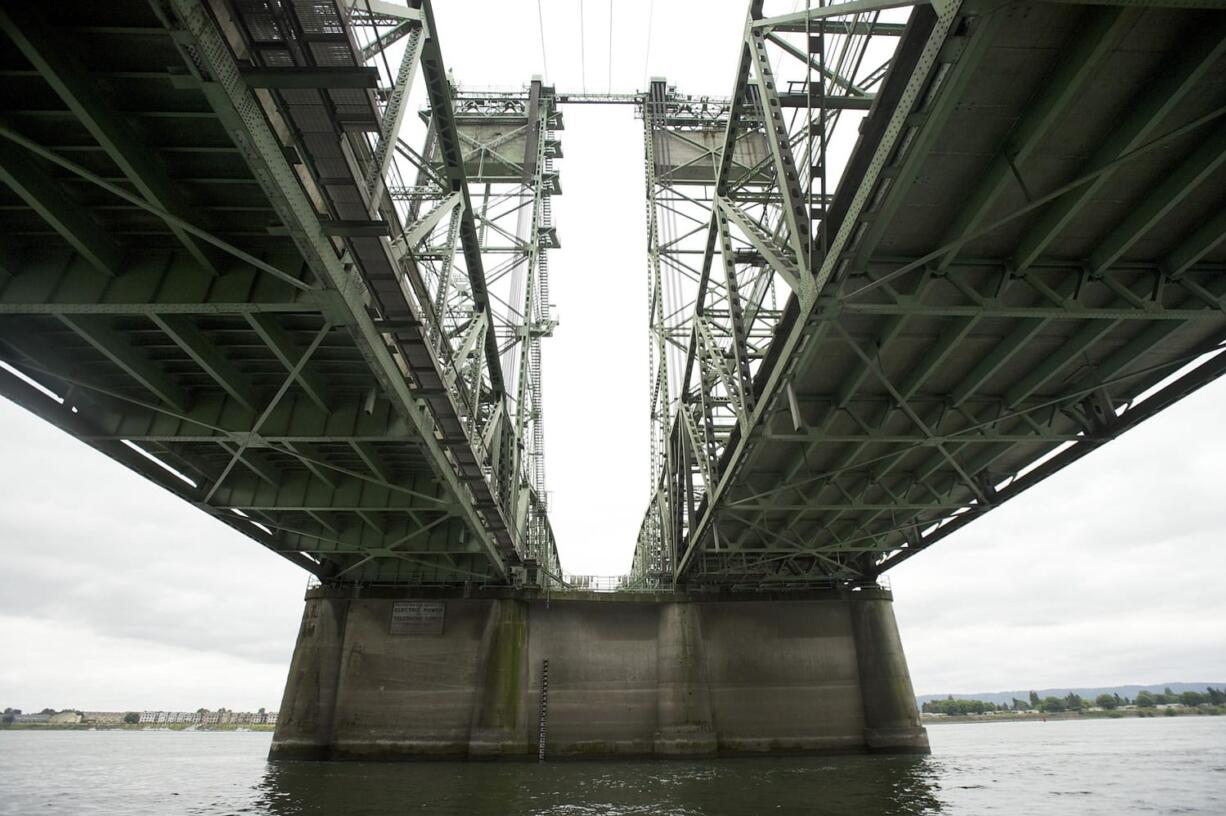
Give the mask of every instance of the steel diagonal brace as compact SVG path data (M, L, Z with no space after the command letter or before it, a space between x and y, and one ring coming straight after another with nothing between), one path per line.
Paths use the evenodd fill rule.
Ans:
M459 344L451 358L444 376L450 386L460 375L460 368L471 354L482 345L488 325L488 313L479 313L461 336Z
M240 249L170 212L137 196L34 142L0 122L0 135L89 182L135 206L160 218L172 227L201 240L299 289L310 290L316 288Z
M767 262L784 280L792 291L799 293L801 289L801 284L793 254L790 250L779 246L769 235L733 203L725 198L721 197L716 200L721 213L741 231Z
M445 162L445 173L449 187L463 196L464 208L460 218L459 233L473 297L478 311L489 311L490 297L484 271L481 243L475 225L462 155L461 141L455 119L448 79L433 18L432 4L427 0L422 5L425 26L435 34L426 39L421 59L421 64L440 150ZM505 384L495 332L488 332L485 343L486 363L492 387L498 395L504 392Z
M409 39L401 59L391 95L382 115L382 128L375 148L367 185L372 208L377 208L385 186L385 176L390 166L408 105L408 98L428 34L424 21L408 22L400 24L410 26Z
M699 315L694 322L699 334L699 338L707 359L718 375L728 393L735 401L735 408L738 419L744 426L748 421L743 384L738 376L729 368L728 361L713 335L705 315Z
M803 25L806 21L878 11L926 4L929 0L849 0L848 2L834 3L788 14L757 20L753 24L756 31L769 31L784 26Z
M407 228L401 236L397 239L397 243L403 243L404 247L411 251L431 234L444 217L448 217L458 206L462 213L464 205L464 197L458 192L454 192L449 195L425 216Z
M883 133L837 232L814 275L814 289L820 290L835 272L843 251L859 228L859 220L894 148L907 130L906 122L927 84L961 9L961 0L940 0L933 5L935 21L905 78L905 83L884 126ZM753 434L743 436L735 443L720 482L707 492L706 511L691 527L690 544L679 559L674 576L683 576L695 554L696 546L728 486L733 474L737 473ZM777 366L767 377L760 400L754 409L753 425L759 424L786 375L785 366ZM796 353L809 329L803 321L798 321L791 333L777 340L783 357ZM747 48L742 48L742 67L737 76L737 93L741 90L749 69L744 65ZM720 169L721 176L731 159L726 149ZM805 311L813 311L811 302Z
M885 285L896 278L923 267L949 253L965 243L991 233L1008 223L1023 217L1113 172L1121 166L1204 126L1226 116L1226 106L1219 106L1176 128L1040 196L985 225L914 259L848 293L839 295L840 300L847 300Z
M704 485L712 485L711 465L706 456L707 446L697 425L689 411L685 402L678 406L678 414L682 417L687 436L690 440L690 447L694 451L696 460L704 480Z
M756 74L765 133L770 150L775 172L775 180L782 203L782 220L787 229L789 246L797 267L805 271L799 277L799 286L792 286L802 303L808 303L816 296L812 275L812 241L810 215L792 153L790 138L782 116L782 111L762 31L751 27L746 40Z
M320 227L318 212L304 191L258 101L243 79L237 62L208 7L200 0L171 0L154 8L160 21L184 43L184 62L202 75L204 91L280 215L313 272L338 292L352 321L347 326L383 388L419 435L419 443L455 502L469 530L476 536L497 575L506 578L512 558L498 545L478 511L469 490L434 434L434 422L411 388L369 313L360 274L344 265ZM441 57L433 78L444 85L433 89L447 100ZM497 366L496 347L492 358ZM447 187L455 190L449 178Z
M235 466L241 459L252 438L256 436L264 422L269 418L291 386L297 381L303 370L316 351L333 328L332 324L325 323L291 370L252 427L250 433L243 438L242 442L234 452L224 470L214 482L201 503L207 504Z
M738 387L741 398L741 421L747 430L754 399L752 377L749 365L748 332L747 327L752 321L746 319L741 298L730 238L724 218L718 211L716 215L720 255L724 271L725 287L732 346L732 362L736 372Z
M895 400L900 408L943 457L978 498L982 504L990 504L989 499L979 485L963 468L941 443L937 440L937 436L911 407L907 400L881 368L878 362L870 357L841 324L835 322L835 327L840 335L862 361L874 374Z
M824 75L833 84L846 90L850 96L859 97L868 96L867 92L856 85L850 80L831 70L824 64L814 59L790 42L774 33L766 34L767 39L787 53Z

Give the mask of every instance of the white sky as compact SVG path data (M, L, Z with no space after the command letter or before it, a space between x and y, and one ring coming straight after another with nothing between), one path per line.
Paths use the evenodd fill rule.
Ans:
M1206 389L890 573L900 625L917 693L1226 679L1226 597L1217 580L1226 573L1226 502L1222 502L1224 381ZM306 573L11 404L0 406L0 707L112 709L225 707L277 707L298 625ZM610 574L626 571L647 495L647 374L645 253L641 124L628 106L566 108L561 173L564 194L553 203L563 248L550 255L552 289L561 325L544 347L547 477L563 564L568 572ZM746 4L742 0L659 2L652 12L652 54L645 64L649 0L616 3L613 27L613 75L608 78L608 2L585 0L587 89L633 91L649 76L665 75L684 92L728 95ZM535 2L436 1L444 58L464 86L516 87L543 71ZM580 90L579 2L542 0L550 78L560 90Z

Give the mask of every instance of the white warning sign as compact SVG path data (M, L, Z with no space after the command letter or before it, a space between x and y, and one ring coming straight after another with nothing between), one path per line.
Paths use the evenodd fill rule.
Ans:
M444 627L446 603L439 601L398 601L393 603L389 632L394 635L400 634L411 635L442 635Z

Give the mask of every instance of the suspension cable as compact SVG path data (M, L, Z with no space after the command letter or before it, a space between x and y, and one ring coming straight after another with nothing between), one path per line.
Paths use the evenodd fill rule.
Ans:
M644 58L643 81L643 86L645 90L648 86L648 76L652 39L652 32L654 13L654 0L650 0L649 9L647 31L647 39Z
M581 87L585 95L587 91L586 84L586 68L585 45L584 1L580 0L579 7L580 41L581 63Z
M538 16L538 22L542 59L544 79L548 80L549 73L546 53L544 27L543 20L543 14L541 0L537 0Z

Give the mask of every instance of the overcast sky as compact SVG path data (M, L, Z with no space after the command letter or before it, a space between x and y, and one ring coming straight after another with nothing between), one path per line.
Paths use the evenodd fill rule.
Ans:
M891 572L900 625L917 693L1178 681L1226 681L1226 596L1219 583L1226 570L1224 381L1210 387ZM306 573L9 403L0 400L0 707L114 709L278 706L301 610ZM569 107L565 112L563 190L553 207L563 247L551 256L552 290L562 325L544 347L548 482L563 565L569 572L613 574L627 570L647 494L647 356L641 124L630 107ZM610 79L608 4L586 0L584 61L580 62L579 7L573 0L543 0L549 78L562 90L636 90L647 75L665 75L685 92L729 94L745 6L744 0L658 3L651 14L652 46L647 59L648 1L616 3ZM466 86L514 86L543 71L535 2L436 2L444 58Z

